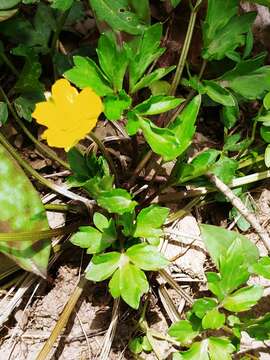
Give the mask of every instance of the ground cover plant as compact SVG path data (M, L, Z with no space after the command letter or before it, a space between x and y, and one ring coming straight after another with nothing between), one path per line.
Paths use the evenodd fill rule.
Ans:
M0 235L2 301L0 354L8 358L64 359L57 351L61 339L90 284L96 284L104 290L112 313L98 354L91 353L87 333L83 331L89 351L85 358L112 359L116 358L221 360L226 359L257 359L262 355L253 348L243 349L245 337L258 341L264 353L269 353L270 319L269 291L270 267L270 241L268 221L262 221L255 197L259 185L267 189L270 161L270 72L268 47L265 40L270 22L258 32L254 31L258 18L258 10L269 16L270 1L266 0L242 3L237 0L152 0L88 0L1 0L0 6ZM70 262L79 270L78 281L47 336L37 349L18 355L16 348L16 309L33 307L37 284L53 288L60 261ZM154 326L151 314L156 305L166 325L159 329ZM54 226L48 223L48 213L65 214L61 225ZM176 281L183 272L184 256L195 249L189 260L188 275L181 281ZM124 330L126 340L114 354L115 343L120 341L115 334L120 327ZM191 217L194 224L185 232L176 228L182 221ZM189 274L199 266L201 279ZM222 213L223 223L214 219L214 215ZM129 315L121 322L121 315L126 311ZM77 358L72 351L66 358ZM181 268L175 277L175 265ZM23 326L30 328L35 321Z

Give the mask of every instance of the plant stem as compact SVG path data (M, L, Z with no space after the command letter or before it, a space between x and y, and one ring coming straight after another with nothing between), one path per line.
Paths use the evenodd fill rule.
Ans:
M268 251L269 253L270 251L270 238L268 232L263 227L260 223L258 219L256 218L255 214L249 211L244 204L232 191L229 187L225 184L215 175L211 173L208 173L207 176L210 181L214 184L217 189L221 192L229 199L231 203L239 212L250 224L256 231L260 237L264 245Z
M82 202L87 206L91 206L94 202L93 200L90 200L74 193L63 187L55 184L52 182L46 179L33 169L30 164L29 164L24 160L22 159L18 153L13 147L6 139L0 131L0 142L13 157L22 167L26 171L40 182L40 183L49 188L53 191L62 195L70 199Z
M92 132L91 131L89 135L92 140L96 143L102 154L105 158L106 159L113 174L115 178L115 183L117 187L119 187L119 183L118 174L114 165L112 158L104 145L100 139Z
M0 52L0 58L2 58L3 62L7 65L16 77L19 77L19 73L18 71L11 62L5 54L6 53Z
M6 102L9 109L15 120L19 125L22 129L26 135L36 146L43 154L47 156L56 161L64 167L70 170L70 168L69 164L64 161L57 156L50 148L43 144L38 141L27 128L24 124L23 122L18 116L12 105L9 100L2 87L0 85L0 92L5 101Z
M176 71L170 90L170 95L175 95L178 86L181 80L181 77L183 72L187 57L189 51L192 38L196 21L197 14L199 7L201 4L202 0L197 0L196 4L195 5L192 9L190 17L187 31L181 54L179 60Z
M46 211L59 212L77 212L78 207L74 206L67 204L45 204L44 207Z
M70 9L66 10L67 11L62 12L60 16L56 26L56 30L54 33L51 44L51 55L53 56L55 52L57 44L58 39L61 31L65 23L70 11Z

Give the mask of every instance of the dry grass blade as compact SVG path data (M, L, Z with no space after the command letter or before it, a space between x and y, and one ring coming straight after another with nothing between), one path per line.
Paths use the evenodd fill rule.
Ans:
M5 305L3 304L4 298L0 303L1 310L0 319L0 326L4 326L2 325L7 321L9 317L16 307L18 307L21 303L23 299L24 294L26 293L35 282L38 278L36 275L32 274L26 274L26 275L22 283L19 287L15 294L9 302Z
M180 320L180 315L168 292L164 284L159 287L158 291L161 302L166 312L172 323Z
M165 270L160 270L159 273L166 282L168 282L169 285L173 287L178 294L182 297L191 305L193 304L193 300L192 297L187 294L177 283Z
M99 356L99 360L108 360L111 349L112 344L114 337L118 321L119 313L119 309L120 299L118 298L114 300L113 310L112 313L112 317L110 325L103 339L102 348L102 350Z
M85 285L86 285L87 281L84 277L82 277L79 282L69 299L65 306L63 311L60 316L49 338L41 350L36 359L37 360L43 360L47 359L52 348L55 342L63 329L66 325L74 308L82 293Z

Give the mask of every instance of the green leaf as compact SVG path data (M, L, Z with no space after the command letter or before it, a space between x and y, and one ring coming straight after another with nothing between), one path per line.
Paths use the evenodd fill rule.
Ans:
M48 230L49 227L44 207L38 194L29 179L8 152L0 145L0 174L1 178L0 185L0 232L9 233L13 233L29 231L37 232L41 230ZM0 251L16 262L22 268L46 279L47 269L51 247L51 240L43 240L37 241L33 235L33 241L16 241L8 242L0 241Z
M140 244L134 245L129 248L126 253L130 260L134 264L141 269L148 271L156 271L160 269L164 268L170 264L170 262L158 251L157 247L151 245L147 245L145 242Z
M8 108L6 103L4 102L0 102L0 127L6 123L8 119Z
M16 92L24 93L37 93L41 96L45 89L43 84L39 80L42 70L39 60L38 56L34 50L30 48L23 45L19 45L19 46L13 49L12 52L14 55L24 57L25 59L25 63L23 68L16 83L14 88Z
M142 337L137 337L135 338L130 340L128 344L128 348L132 353L136 354L140 354L143 350L142 341L143 341Z
M6 10L10 9L14 7L22 1L20 0L1 0L0 6L0 10Z
M189 321L185 320L181 320L175 323L174 323L169 327L168 332L169 335L174 338L182 344L187 344L199 334L198 330L193 328L192 324Z
M71 69L65 72L64 75L66 78L77 86L82 89L88 87L92 88L98 95L103 96L112 94L113 92L108 82L105 78L101 71L93 60L89 58L85 57L78 56L74 56L73 58L75 66Z
M227 339L226 338L210 337L208 341L210 359L217 360L230 360L232 359L230 354L232 354L235 350L235 348L231 342Z
M214 309L217 305L217 303L215 299L211 298L205 298L201 298L194 301L192 308L192 312L199 318L202 319L208 311Z
M164 77L168 74L175 69L175 66L169 66L171 67L167 67L159 68L155 70L149 74L145 75L131 88L130 93L132 94L136 92L145 87L150 87L151 84Z
M261 126L260 129L260 134L263 139L266 143L270 143L270 128L267 126Z
M227 72L220 78L222 86L232 89L233 91L247 99L251 100L260 99L264 96L265 92L270 90L270 66L261 66L261 64L264 59L264 54L256 57L256 58L239 62L235 67L235 68Z
M265 164L269 169L270 165L270 145L268 145L265 150L265 157L264 155Z
M204 80L203 83L205 92L212 100L225 106L234 106L235 102L233 97L228 90L225 89L216 82L214 81Z
M121 91L124 77L127 68L128 62L127 54L125 48L126 47L121 47L117 44L116 35L112 32L106 32L100 36L98 43L97 54L98 54L99 62L101 68L109 80L112 86L116 91Z
M233 17L238 14L238 10L239 0L229 0L225 1L221 0L208 0L208 4L206 17L203 26L203 32L204 46L208 46L215 37L218 30L224 27L229 21Z
M188 164L184 163L185 164L180 164L180 167L176 170L176 174L175 175L177 178L178 183L183 183L190 180L203 175L212 167L220 153L220 152L214 149L210 149L203 152L198 155Z
M149 290L149 285L146 277L143 271L142 271L135 266L127 262L117 270L110 281L109 288L111 293L114 298L121 296L124 301L130 306L135 309L138 309L140 302L141 296Z
M129 3L132 8L137 15L144 23L149 24L150 24L151 20L151 14L149 0L139 0L141 1L133 0L129 0Z
M232 358L230 354L234 352L235 348L228 339L224 338L210 337L202 341L193 343L190 349L187 351L179 353L178 352L179 356L174 358L177 360L231 360Z
M108 228L109 224L109 222L107 218L102 214L98 212L95 212L93 217L93 221L95 225L99 230L103 232L104 230L104 229Z
M133 35L137 35L141 34L144 29L144 25L140 21L139 17L134 13L129 10L128 5L129 5L127 0L116 0L112 1L108 0L89 0L90 5L97 17L99 21L105 21L112 29L120 31L124 31L128 33Z
M241 253L245 259L245 261L248 266L251 265L257 261L259 257L258 249L248 238L236 232L227 230L217 226L202 224L200 227L202 238L209 253L211 257L218 269L220 264L220 257L225 254L226 254L229 248L234 242L237 239L239 239L241 243Z
M222 304L225 309L230 311L237 312L247 311L248 310L255 305L262 296L263 294L263 287L256 285L252 285L254 286L248 286L240 289L236 291L232 294L224 299Z
M128 120L126 126L127 133L131 136L136 134L140 127L140 124L138 115L132 111L129 111L127 115Z
M270 279L270 257L265 256L260 258L257 263L254 263L249 269L250 272L262 276L267 279Z
M118 95L110 95L106 96L103 103L104 103L104 113L107 118L108 119L112 121L116 120L120 120L123 112L129 108L132 102L132 99L128 96L124 90L121 90Z
M185 101L185 99L180 98L176 98L173 96L166 96L160 95L158 96L152 96L143 102L136 106L133 110L141 115L154 115L163 113L173 109Z
M127 191L123 189L113 189L110 191L104 191L98 196L97 201L99 205L100 206L104 208L111 213L123 214L127 212L132 212L135 207L137 204L137 202L132 200L132 198L128 191Z
M24 119L31 123L32 120L32 114L35 108L36 103L39 102L46 100L43 94L38 92L36 93L30 93L20 96L15 99L13 103L17 113L19 117Z
M187 149L191 142L196 129L195 125L201 104L201 96L197 94L184 109L181 113L169 127L170 130L174 132L175 136L177 137L180 142L180 145L177 152L179 156Z
M135 51L129 47L129 81L130 89L135 92L133 89L135 85L141 78L151 63L160 57L166 49L160 47L160 43L162 34L162 23L156 23L146 29L140 39L138 46Z
M209 60L221 60L226 56L230 56L234 51L238 47L244 45L245 41L245 36L243 35L249 31L255 19L257 14L252 12L239 16L235 16L230 19L228 18L229 21L222 27L219 25L212 39L207 33L204 37L204 46L203 55L204 59ZM225 13L222 7L224 3L219 0L216 2L219 3L220 8L220 12L223 12L223 23Z
M152 205L142 210L141 210L137 217L135 230L133 236L136 237L149 238L153 238L162 236L163 232L161 229L161 227L164 223L169 213L169 209L168 208Z
M266 167L268 167L269 169L270 165L270 145L268 145L265 150L264 160L265 162Z
M154 82L149 86L149 87L153 96L162 95L168 95L170 90L170 83L167 81L162 80L158 80Z
M207 340L205 340L201 342L197 342L193 343L189 350L184 352L178 353L178 356L174 356L173 360L210 360L210 359L206 350L207 350ZM206 342L206 347L205 345Z
M244 327L245 331L253 338L260 341L269 340L270 336L270 313L268 312L263 316L252 320L250 325Z
M53 0L53 2L51 6L52 8L57 9L61 11L66 11L72 7L74 0Z
M202 320L202 325L203 329L219 329L224 325L225 321L225 316L224 314L219 312L217 308L214 308L206 313Z
M182 0L170 0L173 7L175 8L181 1Z
M213 172L220 180L226 184L229 184L233 179L235 175L235 173L238 167L238 161L235 160L227 157L226 156L222 156L211 168L211 172Z
M237 102L235 98L234 99L234 106L226 106L222 108L221 113L221 118L224 124L224 125L227 129L231 129L236 123L239 118L240 114L239 107Z
M0 11L0 22L2 22L7 20L15 15L18 11L18 9L13 9L11 10L6 10Z
M151 352L153 350L152 346L149 341L146 335L145 337L144 335L142 345L144 351L147 352Z
M121 256L121 254L117 252L110 252L104 254L98 255L94 255L86 270L86 276L85 274L86 279L91 280L97 282L102 281L110 277L115 271L118 267L120 262Z
M95 245L100 243L102 236L101 232L94 228L90 226L84 226L79 228L80 231L76 233L71 236L70 241L73 244L82 248L88 248ZM98 252L100 251L96 251L94 252Z
M267 93L263 100L263 104L266 110L270 110L270 92L268 93Z
M169 129L165 128L161 128L157 126L149 120L139 117L140 128L142 129L145 138L147 142L155 153L161 155L165 161L169 161L175 159L178 154L178 150L180 143L173 132Z
M67 153L67 159L72 171L74 172L77 178L84 180L89 179L90 176L85 157L84 156L76 147L72 147Z

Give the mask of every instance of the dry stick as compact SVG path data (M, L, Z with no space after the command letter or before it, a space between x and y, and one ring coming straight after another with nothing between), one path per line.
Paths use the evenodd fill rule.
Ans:
M52 332L37 357L36 360L45 360L48 356L55 342L60 334L62 330L66 325L69 319L71 314L75 307L80 297L87 282L87 281L84 277L82 278L81 278L79 282L68 301L65 306L63 311L60 316Z
M234 194L230 188L225 184L215 175L211 173L207 173L207 176L210 181L215 185L217 189L221 192L229 199L232 204L239 212L250 224L256 231L260 237L264 245L269 252L270 252L270 238L267 231L265 230L256 217L255 214L249 211L241 200L236 196Z

